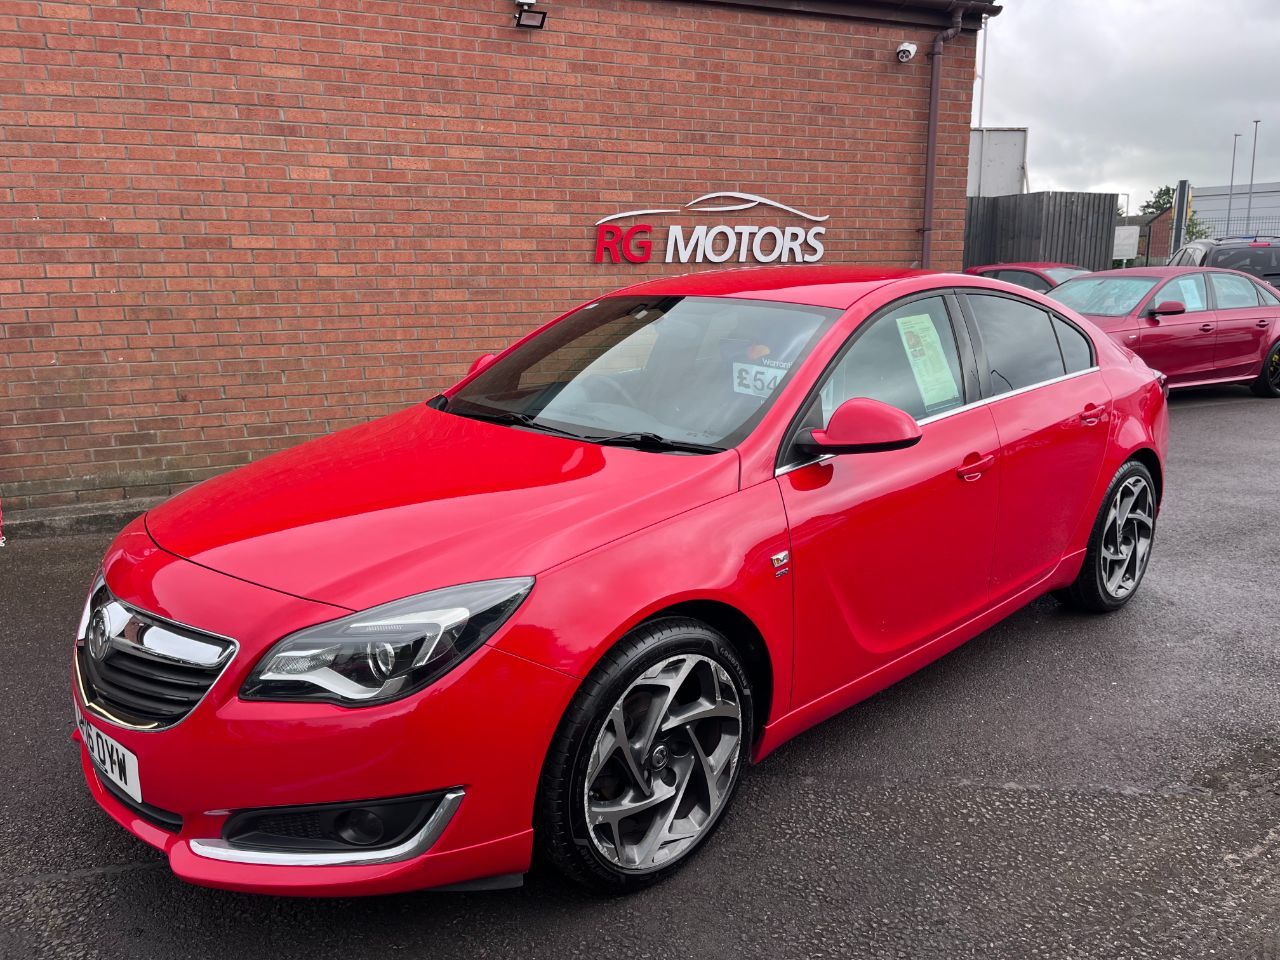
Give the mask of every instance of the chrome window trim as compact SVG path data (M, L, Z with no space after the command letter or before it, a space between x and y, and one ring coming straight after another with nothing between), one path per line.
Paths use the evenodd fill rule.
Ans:
M1005 392L989 397L982 398L971 403L916 421L922 427L962 412L1025 393L1099 371L1100 367L1096 364L1087 368L1010 391Z
M171 724L159 726L154 723L141 725L129 723L89 698L81 675L78 656L87 631L80 629L73 645L73 659L75 692L81 706L96 718L118 728L146 733L160 733L172 730L187 720L202 704L222 678L239 652L239 643L232 638L170 620L118 600L100 575L95 581L89 595L85 613L92 612L91 599L101 589L106 590L109 600L103 606L116 605L133 618L138 618L163 631L167 636L203 646L211 646L175 633L167 628L171 626L190 633L201 634L226 642L228 646L221 656L221 668L201 697L183 717ZM177 657L146 644L121 641L119 637L111 637L112 646L119 647L129 646L143 655L179 663L185 662L198 667L218 666L217 660L211 663ZM87 626L88 616L82 618L82 624Z
M836 454L825 454L817 457L780 467L775 470L775 477L779 477L783 475L803 467L825 462L834 458Z
M424 854L434 845L455 814L460 805L465 792L461 787L447 792L419 831L395 847L378 850L366 850L305 852L299 851L275 851L246 847L221 839L193 839L188 842L190 850L198 856L219 861L254 865L304 867L317 866L372 865L403 861Z
M917 421L918 425L923 427L955 415L996 402L1099 371L1101 366L1095 364L1087 368L990 397L985 397ZM831 459L836 455L827 454L820 457L784 466L775 470L775 478L795 470Z

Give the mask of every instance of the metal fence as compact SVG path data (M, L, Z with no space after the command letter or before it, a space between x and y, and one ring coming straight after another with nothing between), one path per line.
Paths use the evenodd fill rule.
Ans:
M1076 264L1094 270L1111 267L1116 219L1117 196L1113 194L1043 192L999 197L970 197L967 204L964 261L966 267L991 263L1029 261L1056 261Z
M1229 222L1226 217L1205 217L1195 213L1193 223L1202 225L1205 237L1212 238L1261 235L1280 236L1280 216L1262 216L1256 215L1246 218L1244 209L1233 212Z

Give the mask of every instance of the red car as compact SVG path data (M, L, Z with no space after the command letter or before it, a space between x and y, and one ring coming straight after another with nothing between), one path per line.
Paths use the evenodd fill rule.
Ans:
M1005 281L1040 293L1044 293L1071 278L1089 272L1086 268L1070 264L1054 262L1017 262L976 266L968 268L965 272L969 274L988 277Z
M1169 387L1246 382L1257 396L1272 398L1280 396L1280 298L1268 284L1242 272L1210 268L1178 267L1146 267L1104 271L1072 279L1054 290L1051 297L1089 318L1119 343L1140 355L1149 365L1167 375Z
M1163 482L1168 417L1159 376L1069 310L982 278L885 269L788 267L695 275L640 284L583 305L477 365L462 383L411 409L301 445L192 488L130 524L111 545L85 607L73 656L73 690L84 773L95 800L130 833L165 852L174 872L197 884L247 891L312 895L369 894L437 886L496 886L519 882L537 848L570 876L601 889L641 887L675 868L711 834L747 767L798 733L911 673L1048 591L1087 611L1114 611L1134 596L1148 564Z

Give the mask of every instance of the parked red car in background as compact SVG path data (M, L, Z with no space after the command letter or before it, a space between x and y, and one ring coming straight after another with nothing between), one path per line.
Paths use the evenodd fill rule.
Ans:
M1149 365L1165 374L1171 387L1246 382L1259 397L1280 397L1280 297L1268 284L1242 272L1210 268L1178 267L1143 267L1098 272L1070 280L1051 292L1052 298L1086 316L1118 342L1140 355Z
M1085 611L1114 611L1132 599L1148 565L1163 482L1168 416L1158 375L1067 309L982 278L895 270L794 267L700 274L641 284L582 305L482 365L457 386L417 407L293 448L194 487L128 525L110 548L86 603L71 660L82 764L93 797L128 831L165 852L175 873L195 883L247 891L317 895L380 893L428 886L517 883L538 844L548 861L594 889L633 889L669 873L710 836L747 766L799 732L904 677L1049 590Z
M1050 262L1016 262L969 267L965 272L973 275L984 276L1005 281L1037 292L1044 293L1071 278L1089 272L1086 268L1064 263Z

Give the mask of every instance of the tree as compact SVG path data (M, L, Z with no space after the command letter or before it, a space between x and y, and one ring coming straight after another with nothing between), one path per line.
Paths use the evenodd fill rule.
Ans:
M1172 207L1175 199L1175 190L1173 186L1165 185L1153 191L1151 198L1143 203L1140 208L1140 213L1145 215L1159 213Z
M1172 208L1176 195L1174 186L1165 185L1153 191L1151 198L1143 203L1140 209L1141 214L1157 214ZM1210 237L1212 230L1200 220L1196 212L1192 209L1185 225L1185 240L1195 240Z
M1201 221L1195 211L1192 211L1188 217L1185 229L1185 238L1187 241L1209 238L1212 232L1210 228Z

